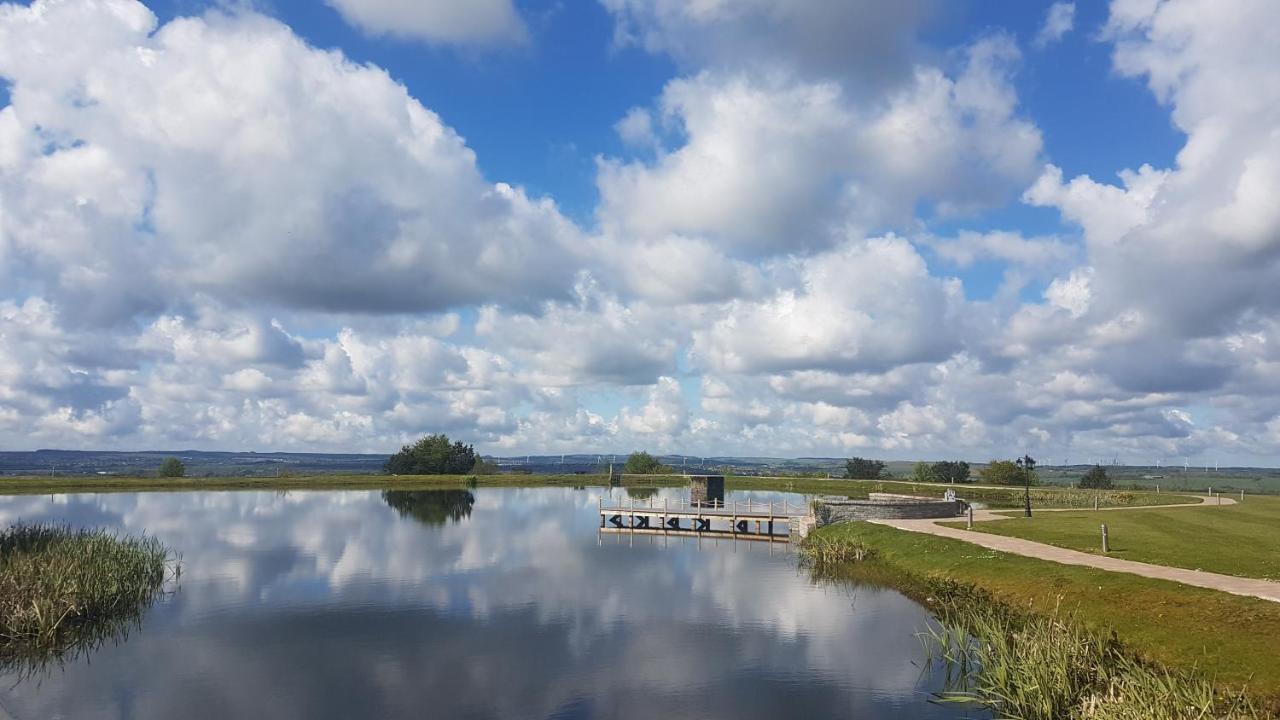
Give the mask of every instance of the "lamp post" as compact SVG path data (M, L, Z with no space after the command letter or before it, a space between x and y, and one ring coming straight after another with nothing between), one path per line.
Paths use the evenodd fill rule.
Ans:
M1028 455L1024 455L1024 457L1016 460L1016 464L1022 472L1024 477L1024 517L1028 518L1032 517L1031 505L1029 493L1030 483L1031 478L1036 462L1033 458Z

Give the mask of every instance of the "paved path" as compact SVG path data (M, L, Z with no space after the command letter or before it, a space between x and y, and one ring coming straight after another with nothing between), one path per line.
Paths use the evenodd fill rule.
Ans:
M1280 583L1266 580L1238 577L1209 572L1143 563L1067 549L1023 539L948 527L938 523L958 521L959 517L946 519L906 520L883 519L869 521L899 529L955 539L995 550L1069 565L1086 566L1114 572L1123 572L1251 597L1280 602ZM1106 508L1106 510L1134 510L1211 505L1216 506L1220 503L1217 497L1198 496L1202 502L1174 505ZM974 511L974 522L1011 520L1012 516L999 514L986 510ZM1083 511L1077 507L1060 509L1041 509L1034 512ZM1228 498L1221 498L1221 505L1226 506L1236 502Z

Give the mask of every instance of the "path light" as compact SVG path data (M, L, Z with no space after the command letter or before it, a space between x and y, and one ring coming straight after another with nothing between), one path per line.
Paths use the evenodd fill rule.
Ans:
M1016 460L1016 464L1022 472L1024 479L1024 517L1028 518L1032 517L1031 505L1029 493L1030 483L1031 478L1036 462L1030 455L1024 455L1024 457Z

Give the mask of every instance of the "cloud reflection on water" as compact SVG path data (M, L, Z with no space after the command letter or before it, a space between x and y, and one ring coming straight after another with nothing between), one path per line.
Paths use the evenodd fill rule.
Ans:
M700 716L708 708L736 717L851 715L888 718L909 705L913 716L953 717L954 711L921 704L919 645L912 634L927 618L921 609L892 591L812 584L782 548L756 544L683 540L597 538L597 490L488 488L475 491L471 513L437 525L399 514L376 492L153 493L3 498L0 521L52 519L150 532L183 553L184 571L179 592L152 610L132 639L34 683L18 684L4 699L18 717L416 717L555 717Z

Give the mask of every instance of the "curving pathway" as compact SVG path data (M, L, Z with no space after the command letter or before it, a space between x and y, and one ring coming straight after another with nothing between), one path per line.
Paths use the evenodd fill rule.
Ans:
M1259 579L1245 578L1209 572L1144 563L1072 550L1023 539L947 527L939 523L956 521L962 518L944 518L921 520L876 519L869 522L904 530L960 540L994 550L1064 564L1090 567L1115 572L1122 572L1276 602L1280 602L1280 583ZM1129 510L1235 504L1231 498L1196 496L1201 502L1170 505L1102 508L1098 511ZM987 510L974 510L974 522L1011 520L1016 516L998 514ZM1034 512L1060 512L1085 510L1080 508L1038 509Z

